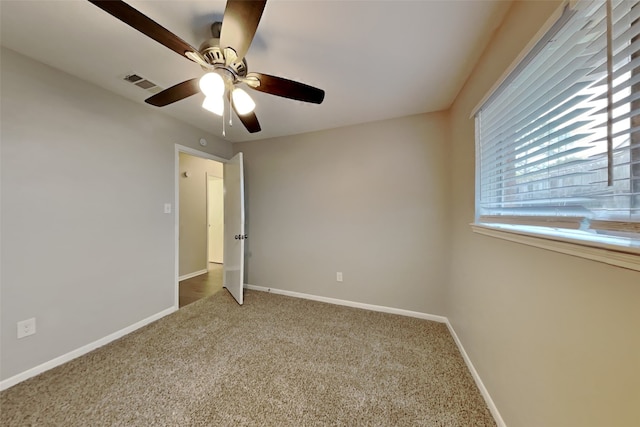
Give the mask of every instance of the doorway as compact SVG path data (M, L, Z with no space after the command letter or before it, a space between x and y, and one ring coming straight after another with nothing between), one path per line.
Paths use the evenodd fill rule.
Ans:
M223 201L224 193L223 160L199 151L177 146L176 183L176 268L177 272L176 295L177 309L220 291L223 286L224 222L223 217Z
M206 239L207 243L206 254L207 271L201 274L188 278L179 281L179 307L181 308L191 303L220 291L223 287L224 233L224 178L217 173L221 165L208 163L212 162L219 163L212 160L202 159L201 161L206 170L206 222L207 232ZM181 202L181 209L189 209L194 207L183 207ZM197 203L197 209L201 208L201 204ZM190 162L180 162L182 171L182 163ZM181 191L187 186L183 185Z

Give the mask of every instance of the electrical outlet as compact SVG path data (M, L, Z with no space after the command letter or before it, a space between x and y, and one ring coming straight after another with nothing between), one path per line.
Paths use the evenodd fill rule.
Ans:
M336 281L339 282L343 282L343 273L341 272L337 272L336 275Z
M17 323L17 338L23 338L32 335L36 333L36 318L31 318L18 322Z
M165 203L164 206L164 212L165 214L169 214L171 213L171 209L172 207L170 203Z

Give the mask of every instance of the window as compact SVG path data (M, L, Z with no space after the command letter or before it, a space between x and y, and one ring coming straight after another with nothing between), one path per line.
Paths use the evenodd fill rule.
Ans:
M640 247L640 0L581 0L573 6L566 6L562 16L481 107L476 114L477 162L476 223L511 231L564 237L572 240L631 248Z

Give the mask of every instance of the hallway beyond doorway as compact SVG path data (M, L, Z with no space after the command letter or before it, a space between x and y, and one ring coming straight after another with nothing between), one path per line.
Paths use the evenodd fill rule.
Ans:
M200 299L211 295L217 292L223 288L223 264L212 263L208 263L208 272L204 274L184 280L179 282L179 307L181 308Z

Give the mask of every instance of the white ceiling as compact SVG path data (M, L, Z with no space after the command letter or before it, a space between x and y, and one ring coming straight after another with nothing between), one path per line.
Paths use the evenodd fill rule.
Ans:
M270 0L267 4L255 38L246 56L249 70L297 80L326 90L325 100L321 105L309 104L252 91L262 132L250 135L238 121L227 134L227 139L234 142L301 133L445 109L450 106L510 4L503 0L400 1ZM2 45L151 108L143 101L150 93L122 80L122 76L135 72L165 88L204 73L199 66L145 36L84 0L10 1L2 0L0 4ZM195 47L210 36L209 27L212 22L221 20L226 1L149 1L131 0L127 2ZM198 94L159 110L206 131L220 135L222 127L221 119L199 107L204 95Z

